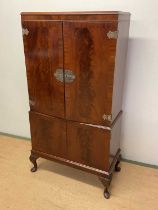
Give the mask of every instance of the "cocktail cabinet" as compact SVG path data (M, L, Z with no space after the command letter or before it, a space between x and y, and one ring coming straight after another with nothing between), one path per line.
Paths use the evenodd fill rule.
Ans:
M110 194L108 189L112 178L113 171L120 171L119 163L121 158L120 149L120 133L122 113L122 99L124 74L128 38L130 14L126 12L109 12L101 11L99 12L32 13L25 12L21 14L24 49L27 76L30 108L29 114L32 146L30 160L34 166L30 171L35 172L37 169L37 158L41 157L74 167L91 173L97 175L105 187L104 194L105 198L109 198Z

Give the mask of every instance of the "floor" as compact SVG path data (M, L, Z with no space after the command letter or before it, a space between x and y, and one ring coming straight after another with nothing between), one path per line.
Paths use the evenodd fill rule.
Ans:
M35 173L30 173L31 164L28 160L30 152L30 141L0 135L0 210L8 210L6 209L14 210L158 210L158 169L154 169L123 162L121 165L122 169L120 173L115 173L113 179L110 190L111 192L111 198L108 200L104 199L103 194L103 187L102 185L96 176L65 166L42 159L38 159L39 170Z

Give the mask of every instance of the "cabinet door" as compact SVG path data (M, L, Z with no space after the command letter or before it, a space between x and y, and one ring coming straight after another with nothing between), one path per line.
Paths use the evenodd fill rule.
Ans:
M27 73L28 85L30 105L31 110L42 113L54 116L60 117L64 117L64 84L60 81L55 78L54 74L59 68L60 74L63 69L63 52L62 29L62 22L42 21L22 21L23 32L24 48L26 65ZM62 74L59 76L63 76Z
M73 161L92 167L102 170L108 171L109 167L109 158L110 142L110 138L111 134L110 131L99 128L96 128L92 126L86 125L81 123L68 121L67 124L67 137L68 135L67 142L67 149L68 153L67 155L69 160Z
M112 104L113 79L114 71L115 59L116 45L116 41L115 37L110 37L111 33L117 31L117 23L105 22L107 23L99 22L64 22L63 28L64 34L64 66L65 72L67 71L73 73L74 80L65 83L66 111L66 118L72 120L89 123L102 124L108 124L108 120L111 120Z
M32 149L36 151L43 152L43 153L57 156L66 158L66 150L67 152L66 143L66 124L65 120L53 117L40 114L34 112L30 112L30 119L31 135Z

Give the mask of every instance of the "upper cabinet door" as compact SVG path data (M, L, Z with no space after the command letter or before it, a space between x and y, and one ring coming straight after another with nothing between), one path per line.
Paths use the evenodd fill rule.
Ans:
M25 57L27 72L28 85L30 104L31 110L42 113L54 116L60 117L64 117L64 93L63 72L63 50L62 27L62 22L42 21L22 21L23 34L24 46Z
M64 32L64 66L66 77L68 81L65 80L66 113L66 118L75 121L105 125L111 124L113 82L115 62L116 47L117 37L117 22L84 22L64 22L63 30Z

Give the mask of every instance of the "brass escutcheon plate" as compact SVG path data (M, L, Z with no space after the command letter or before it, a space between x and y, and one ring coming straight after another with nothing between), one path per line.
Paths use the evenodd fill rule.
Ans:
M69 70L65 70L65 71L62 69L56 69L55 73L54 74L55 78L59 81L61 82L65 81L66 83L70 83L74 81L76 77L74 73L72 72L74 71Z
M63 69L56 69L55 73L54 74L55 77L58 81L63 82L64 78L63 77Z

